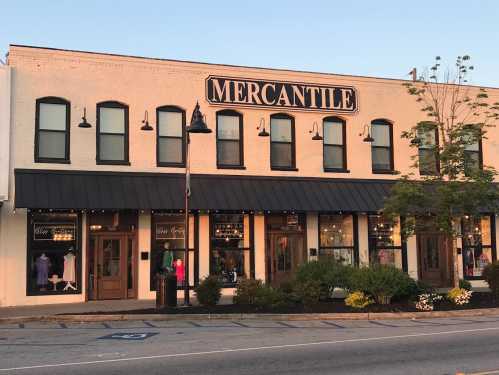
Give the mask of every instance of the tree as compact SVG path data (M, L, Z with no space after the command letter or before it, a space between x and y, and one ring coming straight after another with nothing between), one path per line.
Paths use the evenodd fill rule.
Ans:
M390 217L406 217L403 235L409 236L420 230L428 229L428 225L445 235L450 241L444 241L447 253L452 250L453 260L453 284L459 286L457 247L457 239L459 232L455 222L465 215L477 217L484 212L496 212L499 200L499 191L494 181L497 173L494 168L482 165L481 161L472 150L483 140L487 138L487 130L495 125L499 117L499 102L490 103L486 88L473 87L468 84L468 76L474 68L470 63L470 57L466 55L456 58L455 68L442 71L440 57L436 57L433 66L415 81L402 84L407 88L408 94L414 97L426 119L419 121L407 131L402 132L401 137L409 141L411 147L418 150L417 155L412 156L411 172L402 176L393 188L390 196L386 199L383 213ZM417 169L423 176L417 177ZM422 220L426 217L432 220Z

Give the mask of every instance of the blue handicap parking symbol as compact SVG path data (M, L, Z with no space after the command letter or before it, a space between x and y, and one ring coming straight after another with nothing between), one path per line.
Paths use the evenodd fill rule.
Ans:
M126 332L128 333L115 333L101 337L97 338L99 339L118 340L141 341L158 334L157 332L155 333L148 332L146 333L130 333Z

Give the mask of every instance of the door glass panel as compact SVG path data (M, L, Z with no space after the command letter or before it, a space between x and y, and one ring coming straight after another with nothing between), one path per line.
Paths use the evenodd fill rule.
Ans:
M108 277L119 276L120 272L120 240L114 239L109 240L103 240L103 276Z
M439 267L439 255L438 242L438 238L434 236L430 237L428 237L426 241L426 247L427 247L426 251L427 265L428 269L438 269Z
M277 238L276 249L277 271L285 272L291 270L291 265L290 242L290 238L286 236L281 236Z
M130 239L128 239L127 256L127 288L129 289L133 289L133 241Z

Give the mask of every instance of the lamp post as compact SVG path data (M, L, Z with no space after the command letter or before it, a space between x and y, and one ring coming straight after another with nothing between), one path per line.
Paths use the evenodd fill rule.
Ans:
M192 114L190 125L186 127L185 142L186 163L185 168L185 188L184 192L185 214L184 250L184 305L186 306L190 305L189 274L189 266L190 268L189 259L189 201L191 193L190 184L190 156L189 152L190 138L190 133L210 133L213 131L208 128L205 122L203 114L201 113L199 103L197 102Z

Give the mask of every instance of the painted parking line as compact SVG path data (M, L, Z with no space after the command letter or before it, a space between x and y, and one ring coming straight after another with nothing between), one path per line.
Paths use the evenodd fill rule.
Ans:
M347 328L343 326L333 322L329 321L321 321L321 323L331 326L332 326L339 329L344 329Z
M498 331L499 327L487 328L446 331L388 336L382 336L350 339L290 344L266 346L226 349L198 352L178 353L136 357L103 360L59 363L7 368L0 368L0 372L10 372L18 370L31 370L45 368L52 368L74 366L83 366L123 362L142 361L163 359L176 358L185 358L199 356L204 356L220 354L257 351L288 349L304 347L334 345L349 343L374 342L378 342L403 339L410 339L422 337L453 335L464 334L468 335L472 333L491 331ZM491 372L474 374L477 375L487 374Z
M202 325L196 322L192 321L188 321L188 323L194 327L200 328L204 327Z
M369 320L369 324L370 322L371 324L383 327L398 328L400 327L392 324L384 323L379 321Z
M103 324L104 328L109 329L113 328L107 323L106 322L102 322L102 326Z
M59 323L60 328L65 329L67 329L68 328L66 324L64 323Z
M243 323L236 321L232 321L231 323L240 327L245 328L251 328L251 327Z
M127 332L125 333L115 333L97 338L97 339L102 340L116 340L137 341L142 341L158 334L160 333L156 332L145 332L131 333Z
M157 326L147 321L143 321L144 324L149 327L154 328L158 328Z
M276 321L275 323L287 328L300 328L298 327L297 327L288 323L281 321Z

